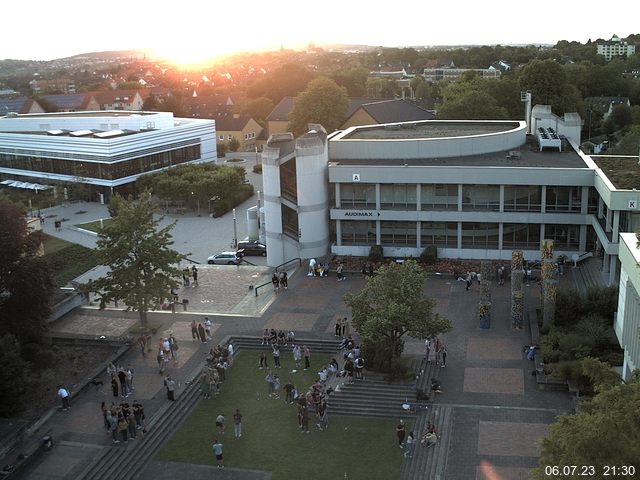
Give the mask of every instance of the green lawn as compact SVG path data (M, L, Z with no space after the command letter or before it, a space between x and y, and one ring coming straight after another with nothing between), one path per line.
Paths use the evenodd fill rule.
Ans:
M75 225L76 227L91 231L97 233L101 227L101 223L99 219L98 221L89 222ZM109 218L105 219L103 219L102 224L102 226L106 226L112 220Z
M325 478L356 480L389 479L398 478L402 461L402 450L398 449L395 427L397 421L335 416L329 418L329 428L324 431L316 431L310 418L310 434L302 434L298 428L296 407L267 396L266 372L257 368L258 352L243 351L239 353L219 396L211 400L201 400L192 414L158 454L156 460L216 464L211 445L216 436L215 417L221 412L226 418L226 434L220 437L223 444L225 466L265 470L273 472L273 480L305 479L310 480ZM283 355L281 370L276 370L285 385L289 377L300 390L310 385L321 362L330 359L312 355L312 369L308 372L299 371L289 375L293 364L291 353ZM238 407L243 416L242 438L234 439L232 415Z
M45 235L44 247L45 255L52 263L54 270L54 284L58 287L64 286L65 284L94 267L98 264L95 251L86 247L62 240L58 238Z

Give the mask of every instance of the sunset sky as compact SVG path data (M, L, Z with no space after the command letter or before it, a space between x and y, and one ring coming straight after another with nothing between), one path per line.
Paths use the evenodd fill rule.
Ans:
M587 0L580 2L522 2L499 0L449 2L441 1L407 0L403 2L341 1L304 2L297 0L247 0L240 2L223 2L207 0L183 0L171 3L113 0L98 3L75 0L60 2L33 0L27 3L5 0L2 4L2 39L0 43L0 58L47 60L96 51L148 48L179 61L188 62L237 51L299 47L308 44L342 43L381 46L421 46L426 45L555 43L561 39L585 42L589 39L610 38L614 33L624 37L632 33L639 33L640 1L624 0L616 2L616 12L603 22L593 15L602 10L602 2Z

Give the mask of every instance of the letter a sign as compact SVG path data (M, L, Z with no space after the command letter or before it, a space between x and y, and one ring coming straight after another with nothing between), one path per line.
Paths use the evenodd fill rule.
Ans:
M358 173L354 173L353 175L352 173L353 182L360 182L360 174Z

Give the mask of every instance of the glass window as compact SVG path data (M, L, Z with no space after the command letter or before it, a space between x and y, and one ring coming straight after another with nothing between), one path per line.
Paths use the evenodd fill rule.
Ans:
M435 245L442 248L446 247L453 248L457 248L457 238L458 226L457 222L447 222L443 223L429 222L421 222L421 246L424 248L431 245Z
M282 196L296 203L297 203L297 178L296 159L294 158L282 164L280 168L280 183Z
M527 249L538 250L540 247L540 224L515 224L505 223L503 226L503 249L507 250L512 249Z
M498 249L498 239L499 227L497 223L462 223L462 248Z
M504 211L541 211L541 186L504 186Z
M376 209L375 184L356 184L340 184L340 188L341 208L351 208Z
M430 184L428 185L421 185L421 206L422 210L458 210L458 184Z
M341 223L342 245L375 245L376 241L376 221L362 221L342 220Z
M416 230L416 222L390 221L383 221L381 224L381 241L382 245L393 246L403 246L416 247L417 243Z
M554 241L554 249L571 250L578 250L579 246L579 226L575 225L565 225L545 224L545 239L550 239Z
M588 198L588 207L587 212L590 214L597 214L598 210L599 195L597 191L594 187L589 187Z
M380 188L381 196L381 209L402 210L416 210L416 184L382 184Z
M497 185L462 185L462 206L463 210L474 210L499 211L500 205L500 187Z
M546 204L545 206L546 212L580 212L581 204L581 187L576 187L547 186L546 191Z
M297 240L299 238L298 215L296 211L292 209L285 205L281 205L283 232L283 233Z

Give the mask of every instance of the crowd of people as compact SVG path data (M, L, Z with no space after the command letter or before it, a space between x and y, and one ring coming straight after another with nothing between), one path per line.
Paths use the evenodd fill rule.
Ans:
M133 393L133 381L134 369L130 364L125 368L121 365L115 366L111 361L107 367L107 374L111 379L111 383L112 393L114 398L125 398L129 396Z
M127 444L129 439L136 439L138 430L142 430L142 434L146 433L146 419L143 405L135 399L130 405L126 400L117 405L113 402L107 407L106 402L102 402L101 407L104 423L104 427L108 435L111 435L114 444L120 443L120 439Z

